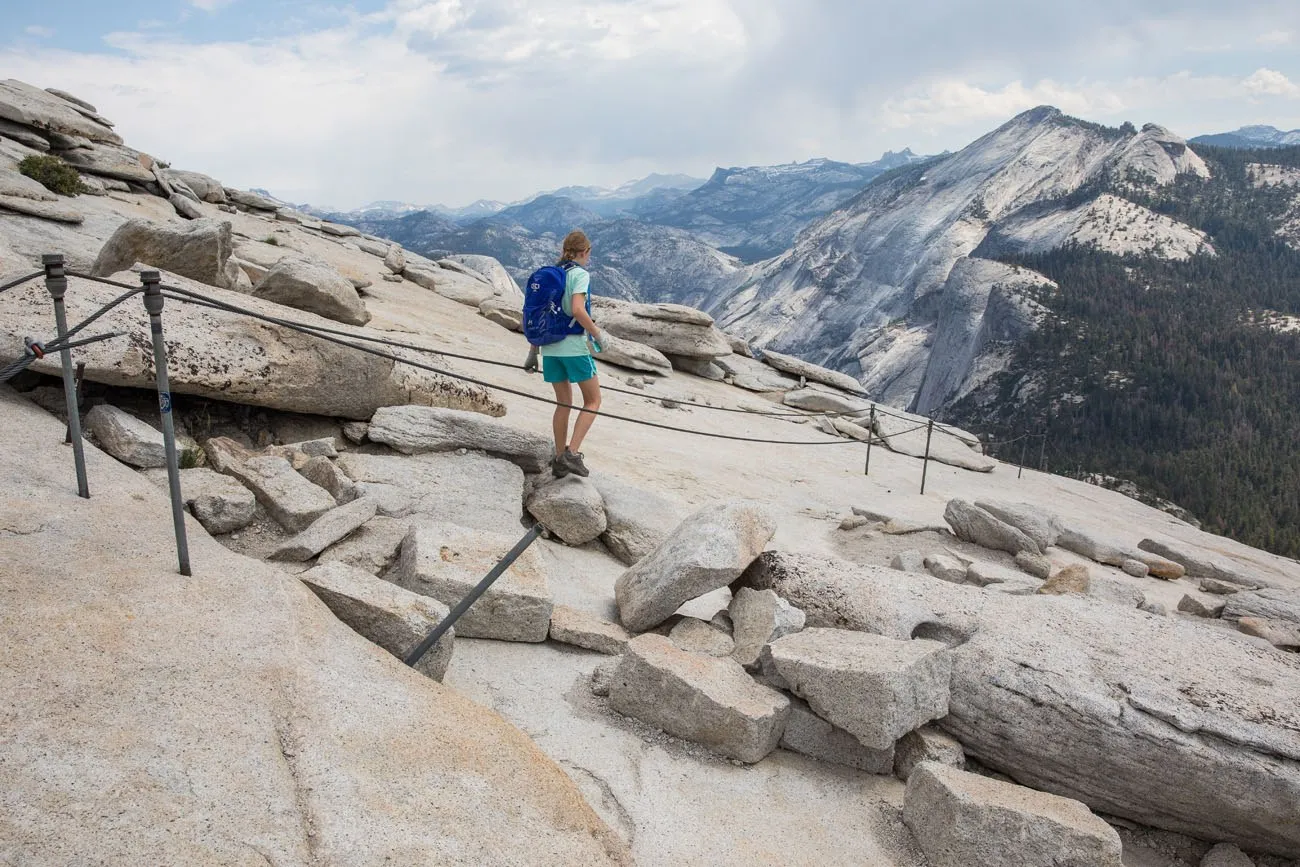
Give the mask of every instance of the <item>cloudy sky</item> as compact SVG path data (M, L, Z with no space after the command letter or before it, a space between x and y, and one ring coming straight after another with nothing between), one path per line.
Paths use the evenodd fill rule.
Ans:
M907 146L920 153L957 149L1020 111L1046 102L1093 121L1157 121L1188 137L1258 123L1300 129L1300 3L1208 0L890 0L357 0L351 3L289 0L5 0L0 29L0 76L66 89L96 104L132 145L180 167L209 172L233 187L262 187L293 201L352 208L378 198L457 205L479 198L512 199L568 184L614 185L656 170L707 176L715 166L782 163L818 156L861 162Z

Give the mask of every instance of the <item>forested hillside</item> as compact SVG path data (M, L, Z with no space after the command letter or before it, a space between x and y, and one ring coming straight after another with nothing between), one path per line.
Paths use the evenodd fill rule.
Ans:
M1196 149L1211 167L1212 178L1182 177L1167 187L1129 184L1126 178L1108 178L1105 186L1129 199L1208 233L1217 253L1178 261L1148 257L1121 257L1074 245L1044 254L1001 258L1034 269L1055 281L1060 288L1037 298L1051 311L1043 324L1018 347L1010 370L951 409L946 418L1009 438L1027 431L1046 431L1046 462L1054 472L1100 472L1134 481L1144 492L1179 503L1199 518L1207 529L1293 557L1300 555L1300 318L1300 242L1294 233L1300 211L1300 173L1251 167L1261 165L1300 169L1300 147L1259 150L1230 150L1201 146ZM999 456L1015 460L1020 445Z

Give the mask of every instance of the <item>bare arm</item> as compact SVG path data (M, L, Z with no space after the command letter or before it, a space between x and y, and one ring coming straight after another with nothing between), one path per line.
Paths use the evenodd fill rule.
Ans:
M602 340L602 335L599 329L586 311L585 302L580 305L577 301L578 294L575 294L573 300L573 319L594 339L598 342Z

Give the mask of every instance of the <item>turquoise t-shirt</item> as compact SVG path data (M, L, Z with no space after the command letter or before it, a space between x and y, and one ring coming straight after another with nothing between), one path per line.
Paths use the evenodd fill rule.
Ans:
M591 354L586 333L574 335L568 335L560 341L540 347L540 356L545 357L568 357L587 356ZM575 296L584 296L589 292L590 277L588 271L576 265L567 271L565 291L562 306L566 315L572 317ZM585 304L585 299L578 299L577 304Z

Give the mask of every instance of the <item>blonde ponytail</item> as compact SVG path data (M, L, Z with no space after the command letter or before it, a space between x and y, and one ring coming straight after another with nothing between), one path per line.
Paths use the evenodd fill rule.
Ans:
M567 234L563 242L560 262L575 260L581 255L590 251L591 245L587 236L580 230L574 230Z

